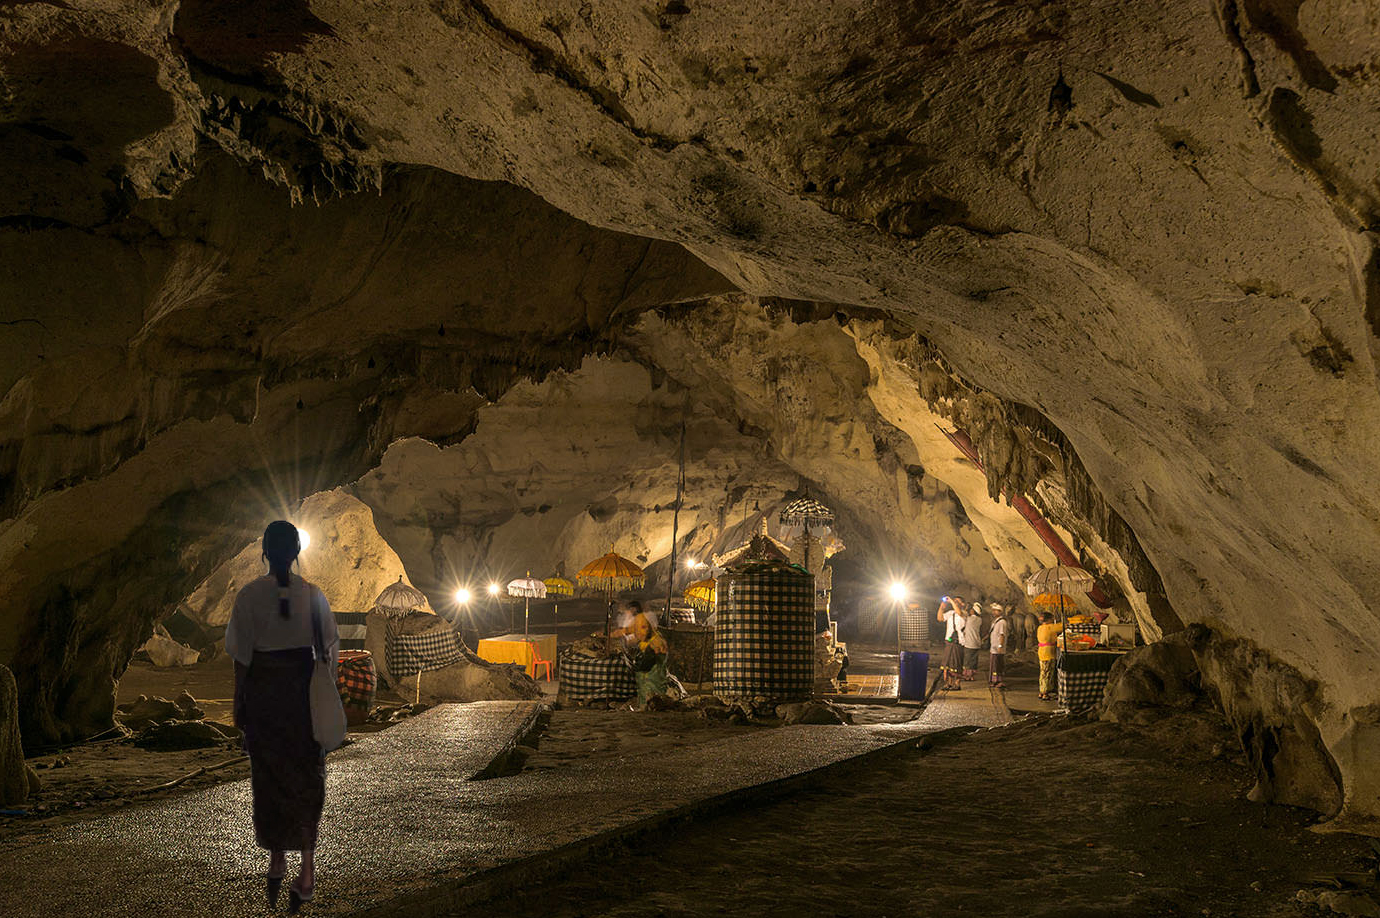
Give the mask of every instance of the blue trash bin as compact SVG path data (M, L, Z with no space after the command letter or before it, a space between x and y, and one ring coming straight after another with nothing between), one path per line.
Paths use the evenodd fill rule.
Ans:
M900 655L898 689L898 698L902 700L923 700L926 692L929 653L904 651Z

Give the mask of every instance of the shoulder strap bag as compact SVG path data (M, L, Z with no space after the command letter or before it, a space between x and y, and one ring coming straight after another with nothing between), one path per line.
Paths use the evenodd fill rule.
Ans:
M337 678L325 649L319 611L314 603L310 603L313 629L313 653L315 661L310 684L310 703L313 737L325 753L339 748L345 739L347 725L345 714L337 685Z

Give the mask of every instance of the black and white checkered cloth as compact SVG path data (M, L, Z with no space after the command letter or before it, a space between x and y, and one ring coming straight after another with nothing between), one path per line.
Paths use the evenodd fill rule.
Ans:
M562 693L574 701L620 701L636 696L637 685L632 671L623 657L597 658L573 654L568 649L559 654L559 669Z
M1065 629L1067 634L1072 635L1080 635L1085 634L1100 637L1101 631L1101 625L1095 621L1089 621L1076 623L1070 622Z
M720 577L718 589L718 613L714 649L714 690L719 697L764 697L785 700L808 698L814 687L814 577L793 566L782 564L762 564Z
M345 612L332 610L336 622L340 640L340 649L345 650L364 650L365 646L368 613L362 612Z
M460 661L463 655L457 635L448 627L440 627L418 634L387 633L385 641L385 653L389 674L396 679L415 675L421 672L439 669Z
M1090 651L1075 652L1060 652L1058 657L1057 674L1059 708L1075 713L1089 710L1101 703L1110 670L1121 654Z
M902 650L906 650L923 652L927 650L929 641L930 618L929 614L916 610L902 609L899 614L898 637Z

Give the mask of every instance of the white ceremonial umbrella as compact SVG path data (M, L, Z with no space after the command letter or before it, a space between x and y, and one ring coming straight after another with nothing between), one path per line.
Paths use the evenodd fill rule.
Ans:
M1062 594L1070 589L1086 593L1095 585L1095 580L1091 574L1082 568L1063 565L1057 565L1041 570L1027 579L1025 586L1028 595L1034 596L1046 593ZM1067 629L1066 611L1061 598L1060 605L1061 624Z
M426 609L428 602L426 596L420 591L403 581L401 574L398 582L390 585L383 590L375 600L375 610L387 618L401 619L415 611Z
M529 628L530 598L544 598L548 595L545 583L541 580L533 579L529 570L526 577L513 580L508 584L507 589L509 596L524 597L524 638L528 635Z

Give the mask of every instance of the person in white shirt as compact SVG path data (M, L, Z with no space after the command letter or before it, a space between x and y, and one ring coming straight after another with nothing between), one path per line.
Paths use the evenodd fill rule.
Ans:
M1003 607L999 604L992 604L991 609L994 617L989 638L989 684L994 687L1004 687L1004 666L1009 628L1009 623Z
M975 681L979 652L982 642L982 629L981 604L976 602L972 604L971 613L965 616L959 637L963 650L963 663L962 680L967 681Z
M325 754L313 736L309 687L318 655L335 673L340 652L337 625L322 590L290 571L301 550L299 531L288 521L271 522L263 535L262 552L270 573L240 589L226 630L225 649L234 660L235 682L234 713L251 766L252 815L257 843L271 853L266 877L269 906L275 906L286 869L286 851L301 851L301 869L290 890L292 912L314 897L314 856L325 791Z
M963 649L960 639L965 623L963 600L959 597L946 596L942 599L936 620L946 622L945 652L941 666L943 686L946 690L960 688L960 678L963 661Z

